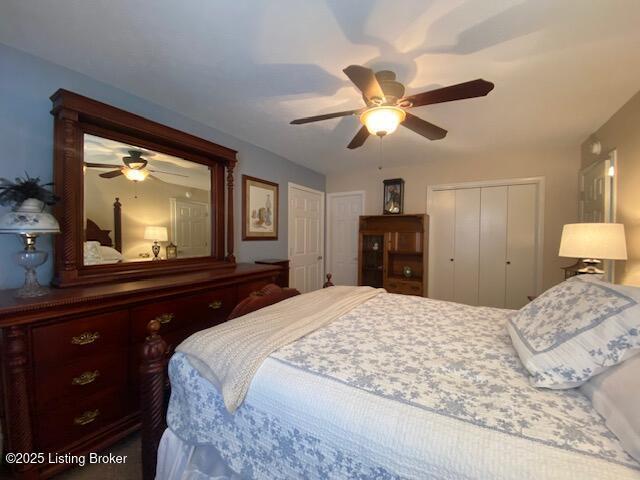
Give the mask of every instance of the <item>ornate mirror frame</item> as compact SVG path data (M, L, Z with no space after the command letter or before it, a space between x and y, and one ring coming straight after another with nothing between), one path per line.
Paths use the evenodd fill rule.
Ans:
M54 190L61 200L53 211L61 226L61 234L56 236L55 249L55 274L53 283L61 287L92 284L120 280L188 272L233 266L235 262L234 252L233 209L233 171L237 161L236 151L61 88L52 95L54 123ZM157 151L209 166L211 175L211 254L205 257L177 259L158 262L132 262L113 264L85 266L83 258L84 215L83 142L85 132ZM225 176L226 180L227 201L225 214Z

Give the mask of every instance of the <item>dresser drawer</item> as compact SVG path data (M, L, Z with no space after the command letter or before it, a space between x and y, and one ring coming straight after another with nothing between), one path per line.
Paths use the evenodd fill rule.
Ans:
M35 368L35 375L36 407L39 412L66 404L71 404L110 388L124 388L127 380L127 372L128 354L125 349L119 349L114 352L83 358L73 363L62 367L37 364Z
M163 335L173 331L186 329L191 324L196 323L209 322L211 326L220 323L226 319L237 303L236 296L236 287L227 287L209 291L204 293L145 305L131 309L132 327L132 343L136 344L143 341L147 334L147 324L153 319L158 319L162 325L159 334Z
M79 440L88 435L93 434L102 428L119 419L125 414L125 391L121 389L107 389L107 390L77 401L70 402L62 407L45 411L38 415L37 426L38 447L44 450L53 451L70 443Z
M77 318L53 325L38 327L33 329L33 348L35 364L47 366L49 364L59 365L69 363L75 359L109 352L127 345L129 311L123 310L87 317Z
M390 279L384 284L384 288L390 293L395 293L399 294L412 295L423 296L422 285L420 282L405 281L403 280Z

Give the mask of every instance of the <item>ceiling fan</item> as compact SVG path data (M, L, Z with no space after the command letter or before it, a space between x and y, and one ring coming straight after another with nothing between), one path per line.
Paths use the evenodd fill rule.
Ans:
M428 105L470 98L485 96L494 88L494 84L482 79L478 79L421 93L405 96L405 86L396 80L396 74L388 70L374 72L370 69L359 65L352 65L342 70L362 93L362 97L366 105L364 108L350 110L297 119L289 122L296 125L309 123L351 115L358 115L363 125L348 145L348 149L354 149L363 145L369 135L385 136L394 132L400 124L420 135L434 141L446 137L447 131L408 112L407 109Z
M148 160L142 157L144 153L147 157L154 154L151 152L143 152L139 150L128 150L129 156L122 157L123 165L106 164L86 162L83 164L88 168L105 168L116 169L111 171L99 174L100 177L108 179L115 178L123 174L129 180L136 182L143 181L148 177L155 178L151 173L160 173L170 175L186 177L186 175L149 169L147 168Z

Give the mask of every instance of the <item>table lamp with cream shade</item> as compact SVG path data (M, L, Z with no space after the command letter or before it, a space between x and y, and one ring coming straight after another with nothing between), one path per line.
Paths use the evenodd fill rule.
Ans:
M624 225L619 223L578 223L564 225L560 245L559 256L581 259L586 266L577 272L582 273L605 273L597 267L599 260L627 260L627 252Z
M159 242L164 242L168 241L168 232L166 227L160 226L146 226L144 233L144 240L152 240L154 243L152 247L152 251L154 255L153 260L161 260L158 256L160 252L160 246Z

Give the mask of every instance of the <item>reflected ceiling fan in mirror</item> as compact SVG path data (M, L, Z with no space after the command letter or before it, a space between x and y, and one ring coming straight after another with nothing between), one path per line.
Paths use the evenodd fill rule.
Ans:
M147 168L148 160L141 155L150 156L154 155L153 152L144 152L140 150L127 150L129 155L122 157L123 165L106 164L86 162L83 164L88 168L95 168L100 169L105 168L116 169L111 171L99 174L100 177L108 179L115 178L121 175L134 182L144 181L147 177L156 178L151 173L158 173L177 176L186 177L186 175L156 170Z
M358 115L363 125L349 144L348 149L361 147L370 135L384 136L392 133L401 125L431 140L442 139L447 135L447 131L412 114L406 110L417 107L465 99L485 96L494 88L494 84L482 79L478 79L421 93L405 96L405 86L396 80L396 74L388 70L374 72L370 69L359 65L352 65L342 70L362 93L362 97L366 105L364 108L350 110L296 119L289 123L297 125L352 115Z

